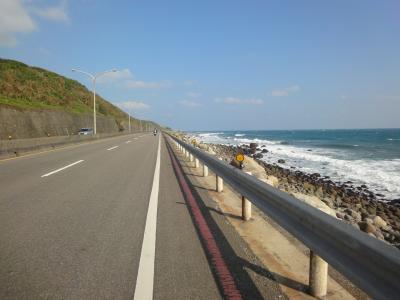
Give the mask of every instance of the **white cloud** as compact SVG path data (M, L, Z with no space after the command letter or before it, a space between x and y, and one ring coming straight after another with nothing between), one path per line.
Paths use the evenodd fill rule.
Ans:
M181 105L189 107L197 107L201 106L201 104L197 102L190 100L183 100L179 102Z
M201 96L201 94L200 93L192 92L188 92L187 95L188 97L193 98L197 98Z
M263 100L259 99L251 98L247 99L243 99L235 97L227 97L222 99L220 98L216 98L215 101L216 102L227 104L238 104L257 105L261 105L265 102Z
M33 12L39 16L45 19L51 20L52 21L63 22L67 22L69 19L67 12L67 1L65 0L61 1L59 5L51 7L47 7L39 8L37 7L33 8Z
M0 46L12 47L17 44L17 40L14 35L20 33L27 33L32 31L36 29L35 23L29 15L26 9L22 4L20 0L0 0Z
M288 96L293 93L297 92L301 89L300 88L298 85L294 85L289 87L283 88L275 89L271 92L271 96L276 97L284 97Z
M97 82L102 83L110 83L118 81L127 80L133 79L133 75L129 69L121 69L123 70L118 70L115 72L106 73L106 74L98 78Z
M197 82L196 80L186 80L185 82L184 80L184 85L189 86L195 85Z
M0 47L12 47L16 46L18 42L16 36L17 34L33 32L37 27L30 14L34 14L40 17L53 21L64 22L69 20L67 12L67 0L62 0L57 6L45 7L38 7L33 5L31 1L11 0L0 0Z
M132 72L128 69L124 69L120 70L115 71L117 72L112 72L108 73L103 76L99 77L98 82L101 83L118 83L122 86L126 88L133 89L157 89L169 87L172 84L168 81L154 82L150 82L138 80L134 79L135 77Z
M158 82L149 82L134 80L127 80L125 83L125 87L132 89L157 89L169 87L171 85L170 82L166 81Z
M131 111L146 110L150 109L150 106L140 101L127 101L123 102L118 104L118 105L120 108L125 109Z

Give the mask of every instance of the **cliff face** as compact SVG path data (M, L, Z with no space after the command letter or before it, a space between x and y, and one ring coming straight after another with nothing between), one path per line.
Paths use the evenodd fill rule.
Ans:
M80 128L85 127L93 128L93 115L89 113L77 114L60 110L21 110L9 107L0 106L0 139L7 139L10 135L13 139L26 138L30 138L47 136L70 135L77 134ZM98 133L111 133L118 132L122 129L115 119L100 115L97 115L97 129Z

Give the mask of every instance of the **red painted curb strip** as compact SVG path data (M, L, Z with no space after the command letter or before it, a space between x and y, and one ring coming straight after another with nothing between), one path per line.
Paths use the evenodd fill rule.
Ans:
M172 151L170 144L168 143L169 147L168 148L173 166L191 212L194 218L202 239L204 241L206 250L211 258L211 262L216 270L217 277L222 288L224 296L228 299L243 299L227 266L219 248L216 243L215 239L192 193L186 181L183 176L182 172L174 155L171 153Z

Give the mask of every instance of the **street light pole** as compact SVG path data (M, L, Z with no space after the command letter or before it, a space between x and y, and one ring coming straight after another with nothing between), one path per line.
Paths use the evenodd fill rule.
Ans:
M93 89L93 134L96 135L97 131L96 112L96 79L99 77L108 73L115 72L118 70L114 69L106 71L96 74L92 74L88 72L83 71L78 69L72 69L73 72L79 72L84 74L88 76L92 79Z
M130 118L131 118L129 113L128 112L128 117L129 129L129 133L131 133L131 125Z

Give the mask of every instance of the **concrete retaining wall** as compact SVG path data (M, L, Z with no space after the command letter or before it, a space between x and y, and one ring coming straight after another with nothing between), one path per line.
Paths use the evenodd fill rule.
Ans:
M67 112L60 110L20 110L4 106L0 106L0 140L6 139L10 136L14 139L32 138L49 136L63 136L76 134L82 127L93 127L93 115L89 113L87 114L78 114ZM115 120L101 115L97 115L97 133L116 133L120 131L120 126Z
M58 136L52 137L34 138L28 139L6 140L0 140L0 158L6 158L15 157L31 152L42 150L53 149L66 145L71 144L75 144L99 139L109 137L127 134L126 132L118 133L102 134L98 134L96 137L92 136L77 136L79 135L71 136Z

